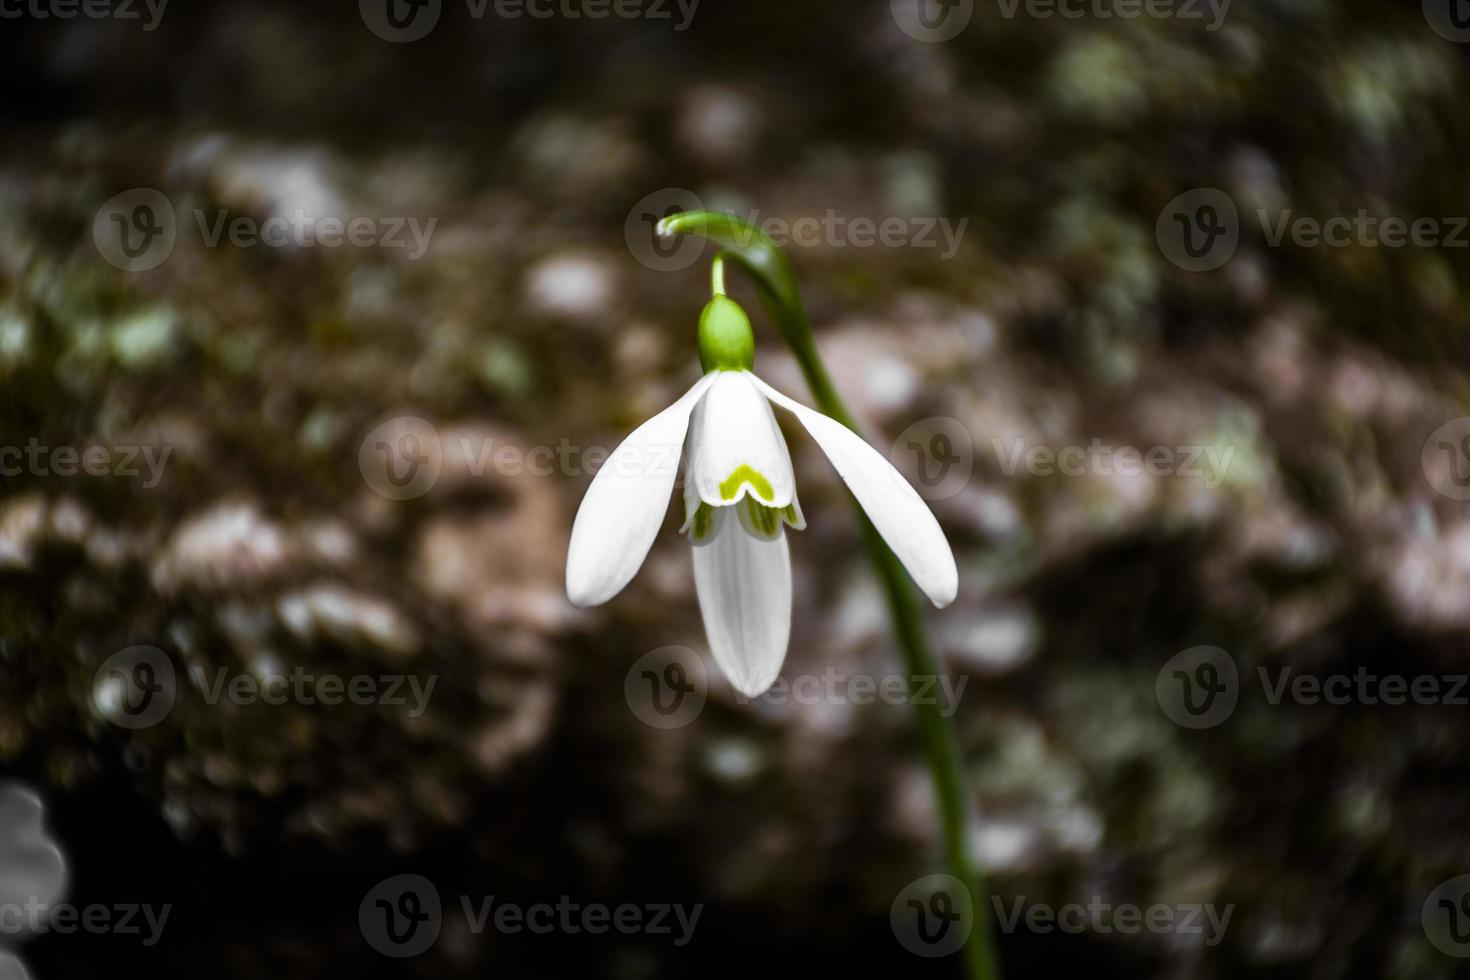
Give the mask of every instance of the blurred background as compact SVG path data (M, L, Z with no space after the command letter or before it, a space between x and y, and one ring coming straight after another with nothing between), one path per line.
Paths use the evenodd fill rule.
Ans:
M771 2L318 3L0 3L0 912L38 898L100 913L67 933L0 917L0 976L73 976L720 977L762 972L959 978L960 964L903 923L904 895L943 868L910 704L860 691L904 671L842 487L808 438L788 426L808 528L792 537L796 610L784 692L744 702L708 663L677 506L634 584L606 607L575 611L561 589L570 520L600 457L697 377L694 334L712 252L652 237L656 218L695 205L737 212L788 246L829 368L875 444L915 481L948 532L961 567L960 599L928 620L954 699L991 919L1006 977L1456 977L1470 954L1470 646L1470 336L1466 332L1470 20L1462 2L911 0ZM482 903L640 909L641 927L537 933L476 922ZM799 400L810 396L745 280L733 277L758 330L757 372ZM655 687L677 660L691 701L676 718ZM406 940L375 908L430 923L427 943ZM1046 925L1072 903L1080 928ZM1128 929L1124 906L1159 926Z

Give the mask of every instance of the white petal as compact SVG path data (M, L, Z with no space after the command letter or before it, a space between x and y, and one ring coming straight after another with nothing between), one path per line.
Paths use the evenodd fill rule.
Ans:
M921 589L941 609L955 599L959 580L955 560L943 531L924 501L885 457L842 424L791 399L750 375L756 387L774 402L794 413L819 445L891 549Z
M4 951L0 949L0 980L29 980L29 975L22 960L18 957Z
M774 682L784 661L789 639L792 603L791 567L785 535L768 542L746 534L738 520L726 518L711 544L693 549L695 581L706 632L715 661L739 691L750 698L763 694Z
M566 586L569 599L577 606L593 606L607 601L625 587L645 560L668 506L690 417L698 401L714 381L708 374L671 406L641 425L623 441L597 472L579 508L571 534L567 563Z
M719 371L710 390L695 410L691 426L689 471L698 497L712 506L732 506L748 493L768 506L785 507L793 500L794 478L788 449L767 399L755 388L747 371Z

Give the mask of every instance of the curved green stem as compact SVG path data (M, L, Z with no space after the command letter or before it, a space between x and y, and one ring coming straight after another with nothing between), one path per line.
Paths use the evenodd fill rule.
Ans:
M736 262L753 277L764 306L795 355L820 410L856 432L862 434L836 390L818 352L788 256L759 228L728 213L687 212L665 218L658 226L659 234L695 234L715 242L723 249L715 258L715 280L722 291L726 260ZM936 699L923 704L914 701L921 740L935 787L946 859L952 874L970 888L975 923L964 949L968 973L972 980L995 980L999 977L983 883L973 861L969 843L969 801L963 779L956 736L945 705ZM910 676L938 676L916 592L897 559L854 500L871 560L883 585L896 637Z

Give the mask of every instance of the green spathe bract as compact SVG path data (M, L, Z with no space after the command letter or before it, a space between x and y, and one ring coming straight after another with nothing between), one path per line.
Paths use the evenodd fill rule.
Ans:
M749 370L753 367L754 339L750 320L739 304L724 295L714 295L701 313L698 330L698 346L701 365L705 372L720 370Z

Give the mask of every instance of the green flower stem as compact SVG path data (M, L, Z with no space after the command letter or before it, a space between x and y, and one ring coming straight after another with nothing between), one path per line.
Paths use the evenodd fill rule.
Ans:
M711 286L712 294L716 296L725 296L725 261L727 252L719 252L711 263Z
M763 304L796 357L820 410L857 433L863 435L837 392L820 357L788 257L761 229L732 215L713 212L686 212L663 219L658 228L660 234L690 233L711 240L723 248L714 258L713 282L722 293L726 260L736 262L753 277ZM914 703L922 744L934 782L946 858L952 874L970 889L975 924L964 947L968 975L974 980L998 980L999 974L983 884L969 846L969 799L964 784L956 735L944 705L935 700L925 704ZM896 638L911 676L938 676L938 670L928 642L919 600L906 573L854 499L867 548L885 591Z

